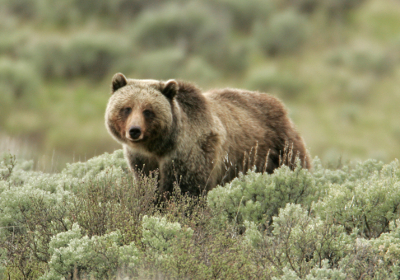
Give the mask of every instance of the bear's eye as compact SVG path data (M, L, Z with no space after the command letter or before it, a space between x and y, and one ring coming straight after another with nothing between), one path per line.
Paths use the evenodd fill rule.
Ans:
M132 109L130 107L126 107L126 108L121 109L121 113L123 116L127 116L131 113Z
M151 118L153 118L155 116L153 112L150 110L144 110L143 112L143 116L148 119Z

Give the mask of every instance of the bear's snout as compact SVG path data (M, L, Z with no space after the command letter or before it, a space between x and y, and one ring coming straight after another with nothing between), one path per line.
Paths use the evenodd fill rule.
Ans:
M130 137L134 140L138 140L140 137L142 133L141 127L137 126L132 126L131 128L130 126L129 133Z

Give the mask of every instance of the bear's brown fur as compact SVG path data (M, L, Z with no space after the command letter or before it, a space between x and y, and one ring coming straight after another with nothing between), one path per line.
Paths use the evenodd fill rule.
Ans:
M113 137L122 144L127 161L135 174L142 171L146 174L158 169L160 173L159 192L172 192L174 181L178 183L182 191L197 195L203 190L207 191L218 185L231 181L240 172L245 172L255 165L257 171L270 173L282 164L294 167L296 157L300 157L301 165L305 168L310 168L310 160L303 141L288 116L283 104L276 98L267 94L236 89L227 89L213 90L203 93L193 84L172 80L167 81L126 79L124 75L117 73L112 79L112 94L106 110L106 126Z

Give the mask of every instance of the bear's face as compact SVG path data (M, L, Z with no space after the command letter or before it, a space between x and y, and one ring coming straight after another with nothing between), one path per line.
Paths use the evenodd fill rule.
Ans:
M112 87L112 96L110 97L106 111L106 126L110 134L119 142L128 145L133 148L137 148L160 137L167 135L172 127L173 119L172 105L173 99L178 89L178 83L174 80L170 80L165 82L154 80L142 80L126 79L124 75L119 73L113 76Z

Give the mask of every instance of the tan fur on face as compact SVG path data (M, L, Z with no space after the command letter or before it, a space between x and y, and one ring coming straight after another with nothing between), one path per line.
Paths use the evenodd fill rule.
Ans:
M131 126L140 126L143 132L140 138L143 138L148 128L145 123L143 112L146 109L150 109L155 112L156 117L159 121L160 128L164 129L170 125L172 121L172 116L168 100L156 89L160 81L148 80L143 81L130 79L127 86L120 89L111 96L106 111L106 126L109 132L118 142L132 144L127 140L132 140L129 135L129 130ZM125 119L121 116L120 111L127 107L132 108L131 114Z
M133 141L129 133L131 127L138 127L141 129L142 133L138 139L135 140L142 140L145 133L146 127L144 118L142 112L143 111L139 108L140 109L134 109L127 119L126 123L125 124L125 137L130 140Z

